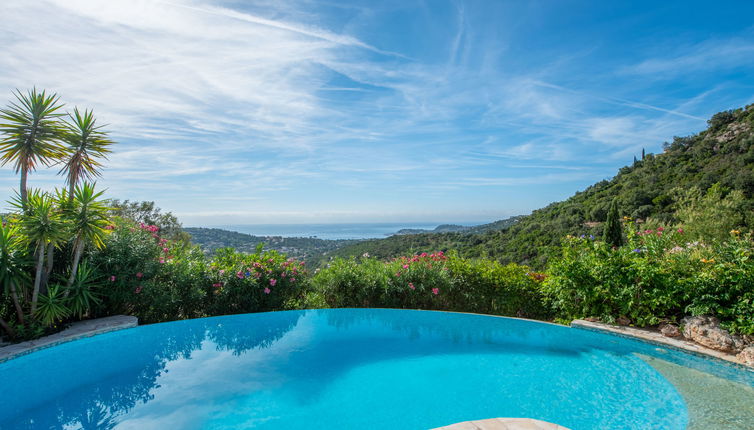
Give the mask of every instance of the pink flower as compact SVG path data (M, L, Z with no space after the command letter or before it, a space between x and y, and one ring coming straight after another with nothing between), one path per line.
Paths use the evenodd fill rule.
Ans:
M243 272L239 271L238 271L236 275L238 279L244 279L244 275Z
M656 229L658 230L656 231L660 232L664 231L664 228L662 227L660 227Z
M407 264L403 265L404 270L405 269L407 269L410 267L408 266L410 265Z
M159 258L159 262L160 264L164 264L165 263L165 259L163 258Z
M296 278L290 278L291 283L292 282L295 282L296 280Z
M286 277L286 273L284 271L281 275L281 277L285 278Z
M271 290L267 287L265 287L264 292L266 294L270 294Z
M277 282L277 280L275 279L270 279L269 283L270 283L271 286L275 286Z
M113 276L110 277L110 282L115 282L116 278L117 277L113 275Z
M219 283L215 283L211 285L215 288L219 288L223 286L223 285L220 281Z
M114 230L115 228L115 226L113 225L108 225L104 227L107 230Z
M684 230L682 228L678 228L677 232L680 234L683 234Z
M400 275L400 272L396 272L395 275L396 277L400 277L401 273Z
M143 277L143 273L141 272L137 272L135 276L139 279L141 279Z
M224 271L226 270L222 269L220 270L219 271L219 275L222 275L226 272Z
M414 287L413 283L408 283L408 285L411 290L415 290L415 285Z
M137 286L134 291L135 294L139 294L142 291L143 287L141 286Z
M164 253L168 253L169 252L169 248L165 247L164 246L163 251Z
M432 292L434 295L438 295L439 293L439 288L434 288L433 287Z

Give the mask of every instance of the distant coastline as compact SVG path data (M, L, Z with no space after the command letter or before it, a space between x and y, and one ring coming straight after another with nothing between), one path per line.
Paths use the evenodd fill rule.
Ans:
M384 238L396 234L408 234L412 232L420 233L434 231L438 228L452 224L434 223L419 223L405 222L403 223L350 223L328 224L254 224L208 225L200 226L206 228L213 228L237 232L255 236L270 237L287 237L314 238L326 240L339 240ZM484 224L482 221L477 223L453 223L452 226L462 229Z

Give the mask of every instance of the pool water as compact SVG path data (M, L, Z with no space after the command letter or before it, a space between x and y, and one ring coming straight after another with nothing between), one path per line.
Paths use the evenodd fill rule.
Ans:
M496 417L528 417L557 423L572 429L685 429L694 423L687 402L659 362L735 384L744 391L754 386L753 373L679 352L662 350L652 345L595 332L523 320L455 313L378 309L334 309L236 315L143 326L79 340L43 350L0 364L0 428L180 429L426 429L463 421ZM671 379L686 378L685 373L673 370Z

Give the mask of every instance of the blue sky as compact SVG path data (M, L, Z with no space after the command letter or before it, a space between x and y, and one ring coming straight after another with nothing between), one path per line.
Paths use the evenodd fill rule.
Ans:
M663 141L702 130L711 114L754 102L754 2L475 1L252 1L41 0L3 3L0 15L0 103L7 104L14 88L40 87L58 92L69 105L92 108L118 141L100 183L112 198L156 201L159 207L175 212L186 225L405 221L454 222L488 221L529 212L611 176L643 149L659 153ZM30 176L31 186L49 188L62 184L56 169L43 169ZM8 165L0 170L0 200L9 198L18 182Z

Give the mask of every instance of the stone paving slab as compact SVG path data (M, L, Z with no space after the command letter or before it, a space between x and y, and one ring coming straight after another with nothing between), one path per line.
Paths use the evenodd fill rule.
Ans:
M658 345L677 349L694 354L703 356L716 358L742 366L748 370L754 371L754 367L747 365L741 361L734 355L711 349L686 339L682 337L678 338L673 338L667 337L658 332L646 329L623 326L616 326L583 320L575 320L571 322L571 327L609 333L624 337L638 339Z
M565 427L555 424L533 419L523 418L493 418L487 419L463 422L437 428L433 430L570 430Z
M35 351L78 339L118 330L134 327L138 326L138 319L132 316L119 315L109 317L80 321L74 323L69 327L62 331L54 334L30 341L0 347L0 363L22 355L28 354Z

